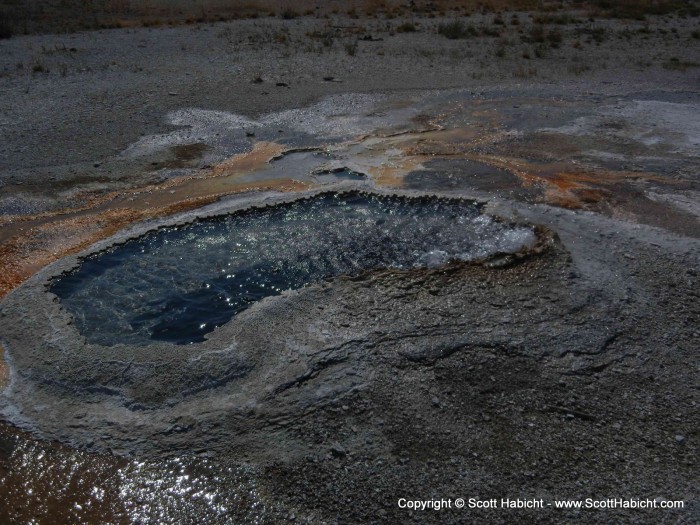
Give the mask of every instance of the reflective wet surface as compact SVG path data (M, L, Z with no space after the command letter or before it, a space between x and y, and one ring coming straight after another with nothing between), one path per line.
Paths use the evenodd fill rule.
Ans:
M511 253L534 244L535 236L532 228L503 224L480 214L478 207L468 201L390 196L354 193L322 194L314 198L202 221L183 227L162 229L89 258L74 272L57 280L51 289L73 315L81 332L91 342L107 345L122 343L148 344L153 338L181 344L203 341L206 334L255 302L267 297L323 279L340 275L356 275L364 270L383 268L403 269L438 266L452 260L473 260L500 253Z
M3 492L0 523L151 523L174 522L231 524L259 522L266 512L255 481L253 468L204 458L184 457L169 460L139 461L111 456L86 453L53 443L32 440L30 435L8 426L0 425L0 488Z

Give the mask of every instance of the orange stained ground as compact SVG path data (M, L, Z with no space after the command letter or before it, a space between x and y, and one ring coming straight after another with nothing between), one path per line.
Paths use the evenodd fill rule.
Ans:
M0 221L0 299L43 267L67 255L76 253L134 223L194 209L211 203L224 196L245 192L262 190L297 191L314 187L311 183L282 178L269 178L254 182L241 182L240 177L268 168L270 159L281 155L287 147L273 142L257 142L250 152L235 155L215 166L202 175L173 179L168 182L125 191L93 196L80 208L31 216L6 217ZM470 126L453 129L442 129L433 119L430 129L424 131L362 137L338 146L342 149L355 148L357 161L378 186L401 187L406 174L423 167L426 162L440 158L457 158L476 161L508 171L517 177L523 187L534 187L542 190L542 200L548 204L573 209L583 208L610 200L619 184L631 179L662 180L652 175L634 172L590 170L564 162L533 162L509 156L508 134L499 128L496 113L489 111L480 117L486 120L486 125ZM0 358L0 387L7 382L8 372ZM484 146L490 146L490 153L483 153Z

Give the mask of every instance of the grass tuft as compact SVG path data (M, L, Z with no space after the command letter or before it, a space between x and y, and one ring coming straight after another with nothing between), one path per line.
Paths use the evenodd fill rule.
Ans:
M471 25L466 24L460 20L456 20L452 22L444 23L439 24L437 30L438 34L442 35L449 39L462 39L474 37L478 35L478 31Z
M405 22L397 27L396 30L397 33L410 33L418 31L416 27L413 23L409 22Z

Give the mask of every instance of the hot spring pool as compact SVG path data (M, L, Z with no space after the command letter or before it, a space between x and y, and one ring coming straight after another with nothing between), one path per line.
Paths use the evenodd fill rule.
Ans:
M389 196L357 192L319 194L314 197L264 208L254 208L228 215L199 220L185 226L162 228L83 259L78 267L54 280L50 289L72 315L79 330L89 342L109 346L117 344L147 345L157 340L186 344L204 341L205 335L257 301L317 281L341 275L356 275L366 270L387 268L404 269L441 266L451 260L475 260L499 253L515 252L535 244L536 236L533 228L502 223L480 213L479 206L468 201L430 197Z

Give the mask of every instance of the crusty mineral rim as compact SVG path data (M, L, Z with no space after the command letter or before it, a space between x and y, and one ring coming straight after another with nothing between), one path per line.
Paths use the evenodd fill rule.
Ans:
M8 304L21 305L28 301L32 302L37 326L33 326L31 337L37 347L46 347L47 319L51 324L50 329L61 333L62 341L71 341L71 345L85 346L98 351L113 351L114 347L109 348L88 343L73 322L73 316L61 304L57 297L48 290L53 280L78 267L85 258L140 237L157 229L184 226L199 220L216 218L245 212L250 209L267 207L311 198L321 195L351 193L366 195L394 196L415 199L442 199L476 206L478 211L483 213L486 203L445 193L402 190L369 189L357 183L345 182L328 187L293 194L274 192L231 197L205 207L168 217L151 220L134 225L108 238L101 240L79 253L67 256L45 267L8 295L0 304L0 315L5 317ZM535 225L536 245L516 252L494 254L483 260L449 263L441 268L454 267L467 264L486 264L494 268L507 266L521 258L543 252L554 237L551 231ZM235 318L209 334L203 342L186 345L186 353L190 354L213 348L222 343L226 326L232 324ZM144 348L167 352L173 346L168 343L155 341ZM515 226L533 226L525 223L513 222L494 215L488 215L494 220ZM2 334L5 351L12 353L12 335ZM50 360L55 348L48 348L45 358ZM5 386L12 386L7 384L11 372L5 375ZM296 293L296 291L286 291L281 296ZM248 310L257 309L255 303ZM378 270L369 270L364 273L371 273ZM383 270L395 273L399 270ZM425 269L403 271L426 271ZM427 271L440 271L440 268Z
M97 242L85 250L65 257L49 265L27 281L21 286L34 285L42 282L48 286L53 279L78 267L86 257L92 256L139 238L146 234L160 229L182 227L198 221L240 214L252 209L270 207L310 199L322 195L338 195L354 193L362 195L377 195L389 197L393 196L414 199L432 199L437 198L454 202L462 202L476 207L478 211L483 213L486 203L477 200L440 192L426 192L414 190L392 190L376 188L368 189L365 185L349 182L345 182L323 188L290 194L274 192L243 196L233 196L208 206L173 216L148 221L134 225L112 236ZM495 215L488 215L494 220L508 225L519 226L533 226L529 224L509 221Z

